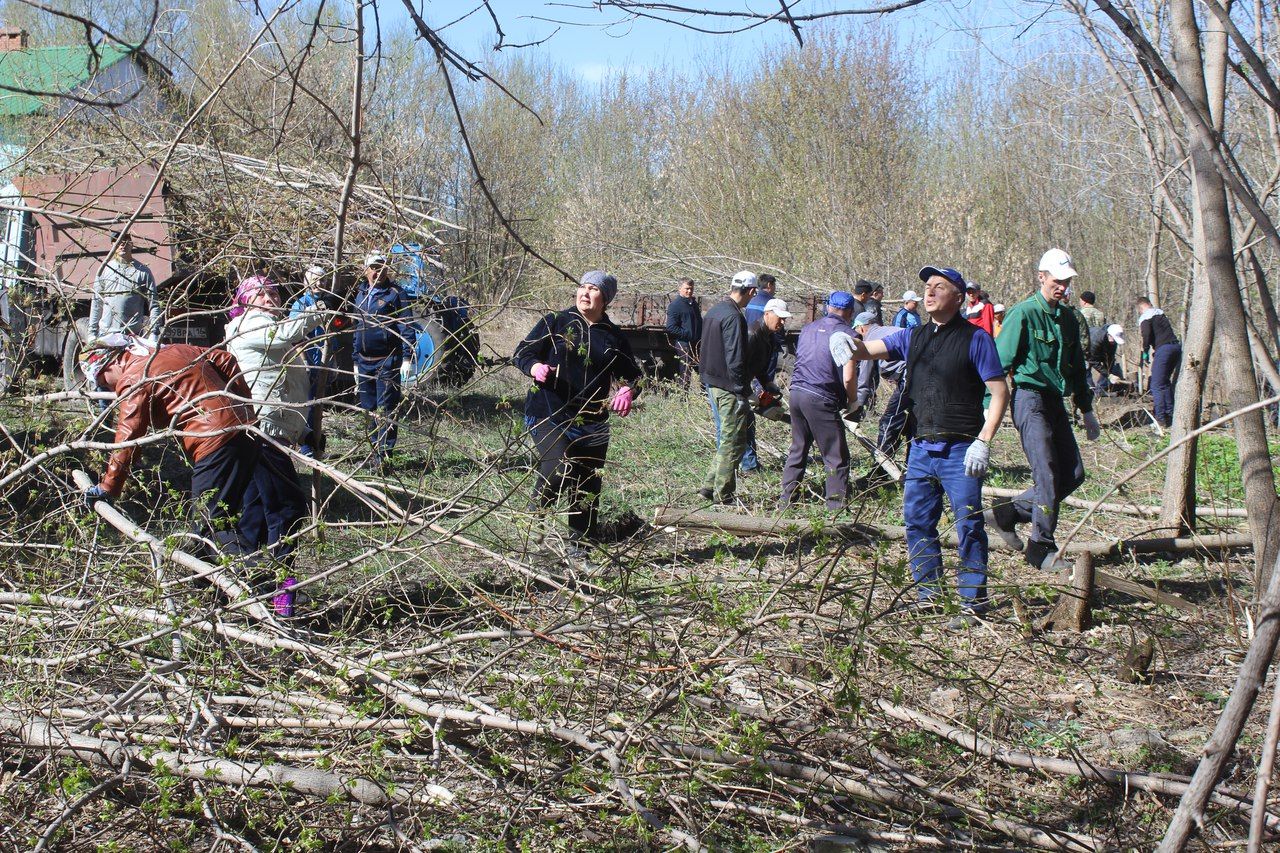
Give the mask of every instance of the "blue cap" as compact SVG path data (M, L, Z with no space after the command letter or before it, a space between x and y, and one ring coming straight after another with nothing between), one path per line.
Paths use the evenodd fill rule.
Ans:
M828 306L839 310L851 308L855 301L853 295L847 291L839 290L831 292L827 300Z
M853 321L853 327L868 326L875 324L876 320L876 316L874 312L869 311L865 311L858 314Z
M919 271L919 277L922 282L926 281L933 276L940 276L946 279L950 282L962 293L966 291L967 285L963 277L960 272L953 268L947 267L925 266Z

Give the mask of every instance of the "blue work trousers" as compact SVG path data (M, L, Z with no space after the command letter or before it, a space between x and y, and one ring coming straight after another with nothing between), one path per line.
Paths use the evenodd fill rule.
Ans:
M1033 389L1015 388L1013 394L1013 420L1031 470L1033 485L1012 501L1016 522L1032 522L1031 540L1053 547L1060 503L1083 483L1085 475L1081 454L1061 394L1054 392L1044 392Z
M396 443L398 433L395 412L402 398L400 375L401 356L397 352L379 361L367 361L357 356L356 361L358 406L373 416L369 438L377 454L381 457L389 455Z
M969 446L968 442L947 445L944 450L927 450L916 443L910 448L904 488L903 510L910 566L920 600L929 600L940 594L942 583L942 560L938 526L942 515L944 492L950 503L958 536L960 565L957 582L959 594L965 607L979 608L985 605L988 556L988 540L983 521L981 503L982 479L965 475L964 457Z
M1181 362L1182 350L1180 343L1167 343L1155 348L1151 361L1150 382L1155 419L1161 426L1168 427L1172 425L1173 407L1173 384Z
M239 526L240 536L253 551L269 545L272 560L289 567L292 563L292 555L296 548L296 542L290 539L301 527L307 515L306 497L289 455L271 443L262 442L261 451L252 478L244 494L243 505Z

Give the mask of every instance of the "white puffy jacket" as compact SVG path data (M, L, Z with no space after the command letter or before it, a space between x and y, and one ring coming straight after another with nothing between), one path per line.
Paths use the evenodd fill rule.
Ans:
M305 404L308 398L309 382L303 352L307 332L322 322L318 311L308 310L292 318L281 319L262 309L250 307L244 313L228 322L225 329L226 347L236 358L257 405L258 425L267 434L285 443L296 444L307 429L305 408L296 405L282 406L272 403Z

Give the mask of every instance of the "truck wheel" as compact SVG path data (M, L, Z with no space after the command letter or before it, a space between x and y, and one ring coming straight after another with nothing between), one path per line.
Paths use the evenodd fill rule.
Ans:
M474 375L479 354L479 336L473 325L468 321L464 326L451 336L445 358L440 370L440 381L450 387L459 387L465 385Z
M79 359L83 343L89 340L88 320L83 318L75 321L73 328L68 331L63 348L62 371L65 391L75 391L83 389L87 380L80 366Z

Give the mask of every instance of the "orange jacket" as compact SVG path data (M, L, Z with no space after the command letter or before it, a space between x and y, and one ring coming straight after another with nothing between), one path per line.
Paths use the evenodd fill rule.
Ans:
M189 461L196 462L225 445L241 432L234 428L254 422L251 406L231 399L224 392L250 399L250 391L242 378L235 358L228 351L176 344L162 346L156 351L140 355L126 351L121 357L122 372L114 387L118 398L118 419L114 442L126 442L144 436L151 427L170 428L189 434L178 437ZM119 496L138 447L125 447L113 452L100 485L109 496Z

